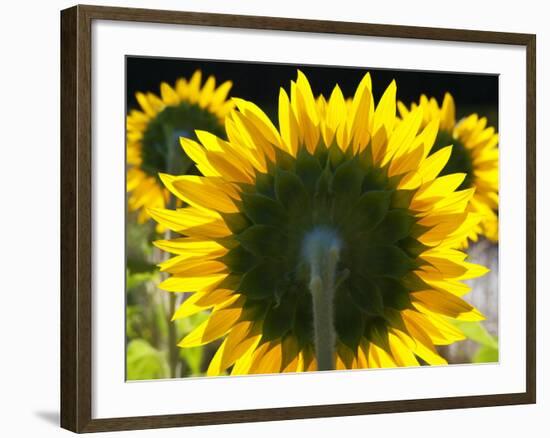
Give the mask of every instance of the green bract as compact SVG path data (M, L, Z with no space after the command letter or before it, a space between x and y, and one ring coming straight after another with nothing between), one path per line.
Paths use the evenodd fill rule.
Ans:
M279 150L276 162L266 173L256 175L254 185L241 184L240 213L221 215L234 235L219 242L231 249L222 259L231 274L219 287L233 288L247 297L244 320L263 320L263 341L281 338L292 332L302 344L313 344L312 319L312 298L308 286L311 274L304 248L305 238L313 232L334 236L340 243L335 282L334 311L334 324L338 338L351 348L356 348L361 337L370 339L383 333L388 325L386 318L388 309L402 310L411 306L409 295L410 290L401 279L418 266L417 255L426 248L410 235L414 229L421 231L412 212L406 209L414 192L396 189L398 178L387 177L387 168L374 168L369 150L355 155L350 151L344 154L336 145L328 148L321 144L313 155L302 148L295 159Z

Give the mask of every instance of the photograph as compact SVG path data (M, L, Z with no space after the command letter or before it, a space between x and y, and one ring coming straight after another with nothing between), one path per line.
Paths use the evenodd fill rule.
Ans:
M176 58L126 55L125 62L126 125L126 188L125 249L125 314L126 381L311 372L325 372L404 367L465 366L499 362L499 75L487 74L380 68Z

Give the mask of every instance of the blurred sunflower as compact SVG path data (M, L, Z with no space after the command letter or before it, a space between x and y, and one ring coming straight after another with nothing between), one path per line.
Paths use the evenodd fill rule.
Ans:
M498 136L494 127L487 127L487 118L472 114L456 122L455 116L456 112L454 99L450 93L446 93L440 108L435 98L428 98L423 94L418 104L414 103L410 106L412 111L419 106L423 108L423 120L421 126L426 126L431 120L440 119L440 129L431 152L434 153L449 145L453 145L452 152L448 162L440 174L444 175L461 172L467 175L458 189L474 188L475 192L468 204L468 211L480 214L482 218L477 226L473 228L461 245L468 246L468 239L475 242L481 235L493 242L498 241ZM397 106L403 119L411 111L400 101Z
M139 211L137 221L144 224L149 218L145 208L152 207L166 207L170 194L162 185L158 177L159 172L168 172L182 174L193 172L194 163L182 153L179 143L179 136L192 136L195 129L206 129L219 135L223 135L223 123L225 115L233 108L234 104L226 99L232 84L229 80L216 88L216 79L211 75L201 88L201 71L196 70L189 81L183 78L178 79L173 87L163 82L160 87L160 97L152 93L136 93L136 99L142 110L132 110L127 117L127 190L130 194L128 204L130 211Z
M279 130L255 104L236 98L237 108L226 117L227 142L206 131L195 132L202 146L189 138L180 141L202 175L160 175L167 189L190 206L174 210L157 208L149 210L153 218L183 237L154 242L158 248L176 255L159 266L171 276L158 287L170 292L195 292L174 312L173 319L183 318L205 309L212 309L209 317L178 344L182 347L196 347L224 337L209 365L207 375L292 372L315 370L405 366L447 363L434 347L465 339L463 334L448 319L481 320L483 315L460 297L470 290L461 280L483 275L487 269L464 261L465 254L453 248L477 225L478 216L464 211L474 192L473 188L457 191L466 174L439 175L449 159L450 147L428 156L438 132L439 120L433 120L420 132L424 108L414 109L396 128L396 84L392 81L375 109L368 73L360 83L349 107L337 85L320 112L307 79L300 71L296 81L291 82L290 96L281 88L279 98Z

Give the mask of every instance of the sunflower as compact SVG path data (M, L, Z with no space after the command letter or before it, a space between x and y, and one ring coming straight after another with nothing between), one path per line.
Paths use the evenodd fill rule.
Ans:
M431 152L434 153L449 145L453 145L452 154L447 164L442 171L441 176L459 172L467 174L459 189L474 188L475 192L468 204L468 211L480 214L482 218L477 226L473 228L461 245L467 247L468 239L474 242L482 236L493 242L498 242L498 135L493 127L487 125L487 118L472 114L456 122L455 115L456 111L454 99L450 93L446 93L440 107L435 99L422 95L418 104L412 103L411 110L419 106L423 108L423 120L421 126L427 125L432 119L440 119L440 129ZM405 117L410 111L403 103L399 102L398 107L401 116Z
M194 292L176 311L172 319L183 318L205 309L211 309L209 318L180 341L179 347L196 347L216 341L221 342L208 366L207 375L294 372L316 370L410 366L447 363L434 347L465 339L450 320L482 320L483 315L460 297L470 290L461 280L482 276L488 269L465 261L466 255L454 247L478 224L478 215L464 211L475 189L456 190L462 183L466 174L438 176L450 157L451 147L444 148L428 157L438 131L439 120L433 120L420 132L424 108L413 109L396 127L396 83L391 82L375 109L369 73L361 80L349 108L338 85L320 112L306 76L299 71L296 82L291 82L290 96L281 88L279 98L279 129L256 104L236 98L237 108L226 117L227 142L206 131L196 131L199 142L181 138L182 149L193 159L201 175L160 175L167 189L189 206L178 209L149 209L152 217L181 236L155 242L158 248L176 255L159 266L161 270L172 275L158 286L169 292Z
M194 169L194 163L180 151L179 136L192 136L195 129L206 129L219 135L223 135L223 123L225 115L233 108L234 104L226 99L232 85L230 81L225 82L216 88L216 79L211 75L201 88L201 71L196 70L189 81L183 78L178 79L173 87L166 83L160 84L160 97L152 93L136 93L136 98L141 110L132 110L127 117L127 190L130 194L128 204L130 211L139 211L137 221L142 224L150 218L145 210L149 207L165 207L169 199L169 193L163 186L158 177L159 172L170 172L180 174L188 173Z

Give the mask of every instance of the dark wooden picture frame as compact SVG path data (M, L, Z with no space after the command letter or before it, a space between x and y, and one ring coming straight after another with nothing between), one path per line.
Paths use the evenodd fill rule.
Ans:
M536 35L508 33L295 19L104 7L79 5L61 12L61 426L75 432L89 432L296 419L417 411L536 403L536 260L535 235L536 201L535 197L536 83ZM526 46L526 122L527 167L526 304L526 391L521 393L343 404L169 415L92 419L92 256L92 224L91 85L91 26L93 20L108 20L306 32L499 44Z

